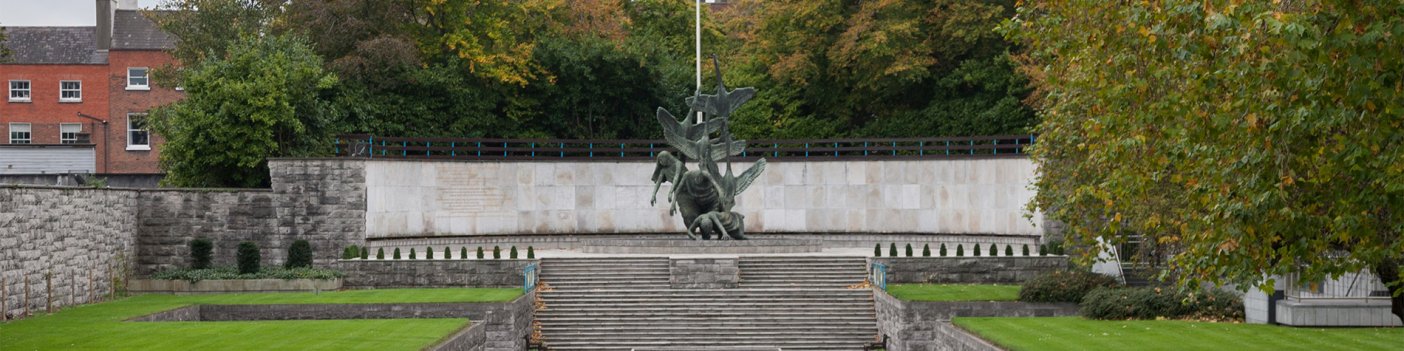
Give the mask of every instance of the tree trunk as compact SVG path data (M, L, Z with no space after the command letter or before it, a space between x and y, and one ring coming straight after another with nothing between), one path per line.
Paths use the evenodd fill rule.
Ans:
M1391 312L1404 324L1404 290L1404 282L1397 282L1400 278L1400 274L1401 261L1396 259L1387 259L1375 266L1375 273L1386 285L1391 297ZM1389 283L1395 282L1393 285Z

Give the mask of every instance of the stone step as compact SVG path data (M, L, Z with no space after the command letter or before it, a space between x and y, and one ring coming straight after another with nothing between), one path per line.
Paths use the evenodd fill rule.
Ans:
M593 306L583 306L579 305L563 306L548 304L546 310L538 311L538 315L557 313L563 314L584 312L610 314L617 313L621 314L639 312L652 312L659 314L695 313L701 315L740 313L746 313L778 315L785 315L804 314L809 315L829 313L846 313L857 311L871 310L872 306L868 306L852 304L815 306L814 304L802 307L797 307L793 305L779 305L739 307L723 307L712 305L674 304L645 304L641 305L619 304L601 304Z
M723 350L730 351L772 351L785 349L794 350L861 350L864 344L835 343L817 343L798 341L787 343L778 343L774 342L762 343L721 344L704 342L700 343L689 343L655 342L641 343L630 341L622 342L569 342L547 343L551 350L568 351L592 351L597 350L630 351L715 351Z
M803 290L798 291L791 289L708 289L678 290L663 288L661 289L620 289L604 294L592 294L588 292L544 291L538 294L544 297L550 297L567 295L581 297L675 297L698 298L707 297L740 299L762 297L777 297L782 298L803 297L860 296L871 298L873 292L868 289L831 288Z

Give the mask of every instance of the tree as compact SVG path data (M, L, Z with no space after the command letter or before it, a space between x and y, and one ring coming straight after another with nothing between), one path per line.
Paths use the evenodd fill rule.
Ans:
M1350 1L1322 0L1285 2L1169 1L1142 3L1024 3L1017 18L1001 27L1030 49L1027 66L1041 86L1039 141L1032 154L1041 172L1032 208L1067 224L1067 237L1091 248L1081 258L1096 257L1098 238L1117 245L1131 232L1144 235L1143 241L1172 248L1166 258L1173 277L1186 288L1208 283L1270 288L1279 277L1296 278L1290 284L1308 284L1369 268L1390 287L1393 313L1404 320L1404 233L1404 148L1394 147L1404 136L1400 114L1404 109L1404 41L1391 39L1403 35L1404 3L1380 0Z
M5 32L4 27L0 27L0 63L8 62L12 53L10 49L5 44L7 37Z
M187 65L198 63L207 59L225 57L240 38L267 34L267 28L282 11L282 5L287 1L273 0L166 0L157 7L159 11L147 11L143 13L165 32L178 40L171 54L177 61Z
M326 94L337 82L336 76L323 70L319 59L303 40L288 36L247 36L231 47L227 56L208 58L180 71L187 94L186 99L152 110L150 120L152 129L167 140L160 156L162 168L168 173L162 183L173 186L196 187L256 187L268 185L267 158L310 155L325 151L334 132L335 113Z

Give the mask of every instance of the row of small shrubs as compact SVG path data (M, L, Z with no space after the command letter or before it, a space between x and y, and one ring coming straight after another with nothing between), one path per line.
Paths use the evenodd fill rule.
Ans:
M1103 287L1093 290L1087 294L1080 304L1080 314L1086 318L1109 320L1140 319L1188 319L1222 321L1235 321L1244 319L1244 307L1240 296L1231 292L1215 289L1190 292L1178 291L1174 289L1154 287L1116 288Z
M361 248L353 245L346 248L343 252L342 259L350 259L358 257L362 259L367 259L370 257L369 248ZM435 252L433 247L426 247L423 259L435 259ZM502 259L501 247L495 245L492 249L492 259ZM394 248L389 259L398 260L403 258L400 248ZM384 248L377 248L374 257L379 260L387 259ZM516 246L511 246L508 254L510 259L518 259L518 250ZM408 252L407 258L412 260L420 258L415 248L410 248ZM526 250L526 259L535 259L534 247L529 246ZM476 249L476 259L485 259L484 249L481 246ZM444 247L442 253L444 259L450 259L451 247ZM468 252L467 247L460 247L459 258L466 259Z
M329 269L304 267L298 268L280 268L264 269L254 273L241 273L237 267L226 266L220 267L197 269L173 269L159 272L152 275L152 279L175 280L186 280L192 282L197 282L201 280L232 279L332 279L344 276L341 272Z
M890 243L887 256L892 257L899 257L896 243ZM927 257L933 256L929 244L924 244L921 251L921 257ZM1013 245L1005 245L1004 248L1003 256L1015 256L1015 251ZM988 251L991 256L1000 256L999 247L995 244L990 244ZM965 248L963 244L957 244L954 256L961 257L965 256ZM947 246L943 243L939 245L938 254L941 257L948 257ZM1020 256L1030 256L1030 246L1025 243L1019 251ZM906 244L904 252L906 257L914 257L913 247L910 243ZM875 245L874 252L875 257L883 257L883 248L880 243ZM981 246L977 244L973 246L973 256L983 256ZM1049 254L1044 245L1040 245L1037 253L1040 257Z
M237 271L241 274L255 274L261 271L261 254L257 244L250 242L242 242L237 246L236 255ZM207 238L196 238L189 243L191 258L191 266L189 270L194 271L211 269L213 254L213 243ZM305 268L311 268L313 260L313 251L309 242L305 240L297 240L290 245L287 252L287 258L284 264L284 269Z

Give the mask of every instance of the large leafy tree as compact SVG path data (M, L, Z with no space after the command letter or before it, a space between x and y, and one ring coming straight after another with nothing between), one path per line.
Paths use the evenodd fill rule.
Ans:
M1034 156L1040 168L1039 192L1032 206L1067 224L1069 237L1090 245L1099 238L1118 243L1128 233L1140 233L1156 244L1176 247L1168 259L1174 277L1189 286L1204 282L1270 287L1275 277L1297 277L1291 284L1306 284L1368 268L1389 285L1395 314L1404 319L1404 277L1399 270L1404 258L1404 152L1404 77L1404 3L1390 0L1228 1L1180 1L1130 3L1094 1L1027 2L1004 28L1031 49L1029 65L1041 82L1043 122Z
M152 110L150 120L152 129L167 139L161 154L162 168L168 173L163 181L167 185L189 187L259 187L268 185L267 158L319 154L329 147L335 113L326 94L337 82L336 76L322 69L322 61L304 40L284 35L246 36L228 46L225 56L205 58L181 71L187 97L178 102Z

